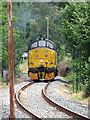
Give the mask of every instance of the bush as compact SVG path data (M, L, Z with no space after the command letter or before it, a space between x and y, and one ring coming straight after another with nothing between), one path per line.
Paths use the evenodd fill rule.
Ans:
M66 79L68 83L72 83L73 85L73 77L75 81L76 77L76 75L71 72L68 74L69 75L65 77L65 81Z
M84 97L89 97L90 95L90 84L88 84L84 86Z

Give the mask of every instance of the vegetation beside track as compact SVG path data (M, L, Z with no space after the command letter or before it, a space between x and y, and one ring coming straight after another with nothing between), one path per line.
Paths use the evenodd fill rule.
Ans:
M21 64L19 64L19 68L22 74L23 73L28 73L28 60L24 60L24 62L23 60Z
M88 102L90 98L90 97L85 98L83 95L84 95L83 89L82 91L75 92L73 93L71 89L72 87L72 85L68 86L68 87L64 85L65 86L59 86L57 83L57 88L55 88L56 92L61 95L67 98L72 99L79 102L84 104L88 104Z

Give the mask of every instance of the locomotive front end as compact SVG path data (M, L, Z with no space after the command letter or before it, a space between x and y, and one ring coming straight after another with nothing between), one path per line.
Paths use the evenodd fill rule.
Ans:
M56 68L55 70L56 66L56 57L57 57L54 45L50 40L45 40L41 39L36 41L35 41L32 43L28 52L28 76L33 80L50 80L54 78L55 76Z

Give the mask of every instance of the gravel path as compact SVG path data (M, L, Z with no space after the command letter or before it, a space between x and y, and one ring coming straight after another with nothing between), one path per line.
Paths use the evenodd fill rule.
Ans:
M56 91L59 91L60 87L61 86L65 84L59 81L55 81L53 82L48 86L47 91L47 95L54 101L60 105L62 105L62 106L67 108L75 112L83 115L88 117L88 105L83 104L73 100L71 100L63 96L58 92Z
M43 82L39 83L41 82L37 83L36 83L30 86L23 91L22 90L22 95L21 93L20 98L23 104L33 113L37 115L41 118L69 118L71 117L62 112L58 110L54 107L50 105L45 101L41 95L41 90L45 87L46 83L41 83ZM28 94L28 98L27 96Z
M9 94L9 88L3 88L1 89L0 90L0 120L4 118L9 118L10 112L10 107ZM30 118L30 120L33 118L28 114L27 113L27 112L20 108L18 104L15 104L15 117L18 118ZM19 83L14 86L15 88L15 92L21 87L28 83L29 82L21 82L23 83Z

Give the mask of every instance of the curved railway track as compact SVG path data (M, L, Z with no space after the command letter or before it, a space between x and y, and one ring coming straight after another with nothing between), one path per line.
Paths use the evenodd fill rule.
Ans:
M15 96L17 101L23 109L27 111L29 113L36 119L41 120L41 118L40 118L36 115L31 112L27 107L24 106L26 105L23 105L20 99L20 95L23 90L24 90L29 86L33 84L34 84L34 82L30 82L30 83L26 85L21 88L16 92L16 96Z
M79 118L83 120L90 120L89 118L80 114L74 112L69 109L65 108L66 107L61 106L53 101L52 99L48 97L47 93L47 89L49 85L51 82L50 82L44 87L46 88L42 89L42 95L43 97L47 102L61 111L62 111L69 115L74 117L75 118Z
M83 120L85 119L88 120L90 119L88 118L87 117L76 113L71 111L71 110L65 108L61 106L56 103L50 98L48 97L47 93L47 89L51 82L48 82L42 90L42 92L41 92L44 99L50 104L55 107L59 110L70 116L72 116L75 118L79 118ZM34 85L34 82L30 82L30 83L26 85L19 89L16 93L16 99L19 104L28 112L36 119L42 120L44 118L42 118L37 114L33 113L30 109L23 104L21 99L20 96L22 94L22 90L23 91L27 88L32 85ZM73 117L69 117L71 118Z

